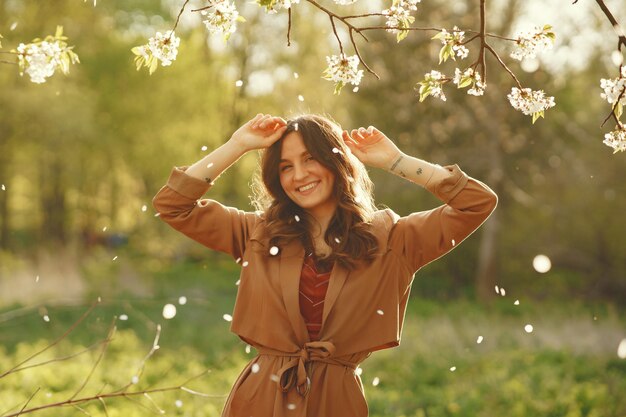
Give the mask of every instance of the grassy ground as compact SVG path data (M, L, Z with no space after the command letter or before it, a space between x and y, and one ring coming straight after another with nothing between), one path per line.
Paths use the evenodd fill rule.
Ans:
M519 305L513 305L515 297L500 297L491 306L482 306L467 300L442 301L420 298L415 290L407 314L401 347L375 353L360 366L371 416L424 417L454 416L509 417L551 416L576 417L581 416L626 417L626 361L616 357L617 345L626 335L626 320L622 311L609 304L594 305L570 302L537 302L521 299ZM106 295L88 318L60 343L45 352L30 363L71 355L105 338L112 319L117 316L117 331L89 382L76 398L114 390L129 383L138 374L138 383L129 387L129 392L150 387L175 386L206 369L210 372L187 385L192 389L210 394L206 397L195 396L181 390L138 397L94 402L80 407L90 415L105 415L105 405L109 416L144 416L161 408L171 415L218 416L231 386L242 367L255 353L246 353L246 345L230 332L223 315L231 312L236 292L237 269L231 262L209 266L183 264L167 269L158 268L150 272L154 279L148 295ZM0 375L60 336L89 306L83 302L72 305L65 303L32 306L14 305L0 309ZM0 416L19 411L30 395L40 387L27 408L66 400L76 393L98 359L101 345L86 353L63 361L25 370L0 378ZM66 416L83 414L76 407L36 412L35 415ZM159 323L162 327L158 349L147 361L141 373L142 361L151 347ZM162 319L162 308L167 303L176 304L178 314L171 320ZM534 326L531 334L524 331L527 324ZM179 304L180 295L188 299L184 305Z

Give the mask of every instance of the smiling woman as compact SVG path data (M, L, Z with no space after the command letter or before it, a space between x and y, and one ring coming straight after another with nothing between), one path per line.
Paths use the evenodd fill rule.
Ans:
M243 265L230 330L258 351L236 380L222 412L222 417L275 417L338 416L367 417L368 409L358 367L373 351L399 346L411 285L416 271L454 248L482 224L497 205L497 197L484 183L469 177L455 165L443 167L403 154L389 138L372 126L346 132L328 118L308 114L288 121L261 113L237 130L230 140L192 166L173 169L168 181L152 201L163 221L209 248L228 253ZM390 209L376 210L372 195L373 186L364 165L388 170L425 188L445 203L437 208L401 217ZM256 212L245 212L202 197L220 174L246 152L261 148L261 170L254 183Z

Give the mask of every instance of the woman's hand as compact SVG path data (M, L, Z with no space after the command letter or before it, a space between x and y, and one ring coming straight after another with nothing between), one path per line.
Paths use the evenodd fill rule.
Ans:
M236 144L246 152L251 150L265 148L270 146L281 137L287 126L287 122L282 117L274 117L268 114L263 114L259 113L252 119L239 128L231 137L230 141Z
M383 133L374 127L370 125L366 130L363 126L357 129L353 129L350 134L344 130L342 136L344 141L352 153L362 162L367 165L384 169L388 169L393 163L402 153L396 145Z

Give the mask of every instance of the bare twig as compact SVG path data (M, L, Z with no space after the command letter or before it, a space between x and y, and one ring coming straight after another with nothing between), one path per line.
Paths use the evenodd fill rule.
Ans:
M191 394L206 397L224 397L216 395L214 396L197 392L184 387L183 385L206 374L207 370L189 379L183 384L175 386L158 388L133 392L114 392L102 394L81 398L63 401L39 406L28 409L22 409L20 412L6 415L1 417L18 417L19 415L32 413L38 411L56 407L71 406L82 404L97 400L103 402L104 399L115 398L129 398L147 394L162 392L166 392L179 390L187 392Z
M8 61L0 60L0 63L4 64L17 65L17 63Z
M41 350L35 353L24 360L20 362L12 368L5 372L0 375L0 379L14 372L18 369L24 364L56 345L61 341L67 337L79 324L92 312L96 305L100 303L100 299L97 299L81 317L68 328L68 330L50 344Z
M626 92L626 86L625 86L620 93L612 107L611 111L607 117L606 117L601 125L602 128L612 116L615 120L618 126L622 127L622 124L618 117L617 118L616 110L620 102L620 101Z
M626 47L626 37L619 24L610 11L604 2L604 0L596 0L596 2L610 22L618 37L618 42L617 49L621 51L622 46Z
M292 10L291 6L288 10L288 22L287 41L287 46L291 46L290 35L291 35L292 21Z
M40 388L39 386L31 395L21 409L20 412L17 413L17 416L24 414L24 411L27 406L36 394L39 392Z
M181 16L186 6L189 2L191 0L186 0L178 14L174 27L170 35L171 38L171 35L176 29L179 22Z
M102 349L90 372L82 384L77 390L69 399L71 400L75 398L84 388L92 377L93 373L103 357L109 344L109 342L112 338L114 334L116 329L115 325L116 317L114 317L110 326L106 340L108 341L102 345Z
M514 80L518 86L520 90L523 88L517 77L515 75L502 60L495 50L488 44L485 45L485 46L487 50L491 52L500 64L511 76Z

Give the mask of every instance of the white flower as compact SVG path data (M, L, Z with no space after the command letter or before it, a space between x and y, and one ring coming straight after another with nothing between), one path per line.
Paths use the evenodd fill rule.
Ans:
M282 8L288 9L292 7L293 4L299 4L300 0L275 0L271 1L265 0L257 0L258 4L266 7L266 12L270 14L274 14L275 13Z
M55 36L48 36L42 41L33 42L28 44L20 43L15 51L17 55L21 76L25 71L29 76L31 81L35 83L43 83L59 69L64 73L69 73L69 64L79 62L78 56L67 46L62 33L62 27L58 26Z
M417 10L417 4L422 0L394 0L393 5L388 9L382 10L383 15L387 16L386 26L388 27L387 32L396 33L398 41L402 40L409 32L401 29L410 27L410 24L414 22L415 18L410 15L410 11Z
M155 36L150 38L147 46L153 56L160 60L162 66L167 66L171 65L172 61L176 59L180 42L180 38L176 37L174 33L170 30L169 30L163 34L157 32ZM145 49L143 52L146 53Z
M476 72L473 68L468 68L462 72L457 67L455 70L455 75L453 79L453 83L459 88L463 88L467 87L471 85L471 88L466 92L470 95L478 96L482 96L486 87L485 83L482 82L481 78L480 73Z
M440 52L440 63L450 57L455 60L457 56L462 59L466 59L469 54L469 50L463 45L464 35L464 31L460 31L458 27L454 25L453 31L450 33L444 28L431 39L440 39L443 46Z
M613 148L615 154L619 151L626 151L626 128L621 128L617 130L606 134L603 143L606 145Z
M214 10L208 11L202 9L201 14L207 17L203 22L210 33L215 34L224 33L226 39L237 30L236 23L238 21L245 21L236 8L235 3L231 3L227 0L217 0L210 5L214 7Z
M425 78L423 81L419 82L420 86L419 90L420 98L420 102L430 95L434 97L439 98L443 101L446 101L446 97L443 92L442 87L443 83L449 81L440 71L433 70L429 73L425 74Z
M534 58L538 52L552 48L554 42L555 36L550 25L546 25L542 28L536 27L534 31L530 32L521 32L517 34L515 47L510 56L514 59L521 60L525 58Z
M554 97L545 96L545 93L541 90L533 91L529 88L520 89L516 87L513 87L510 94L507 96L511 104L515 109L521 111L524 115L533 115L533 123L538 117L542 117L545 110L555 106Z
M324 73L323 78L332 81L336 83L335 93L338 94L343 86L349 83L355 85L359 85L363 75L363 70L358 70L359 60L357 55L350 56L348 57L343 54L339 56L335 55L326 57L328 65Z
M626 92L623 91L626 87L626 65L621 67L620 77L613 79L601 79L600 85L604 92L600 94L602 98L606 100L610 104L614 104L621 95L620 102L622 105L626 104Z

